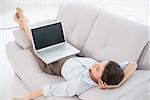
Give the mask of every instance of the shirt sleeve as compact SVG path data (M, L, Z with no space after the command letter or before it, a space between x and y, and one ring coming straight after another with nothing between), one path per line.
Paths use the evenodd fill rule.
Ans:
M76 95L78 87L78 81L67 81L65 82L64 82L52 85L47 85L43 87L43 95L46 96L72 96Z
M127 65L128 67L129 61L125 61L121 63L119 63L119 64L122 70L124 70L126 67Z
M99 63L97 61L91 58L81 57L74 57L74 59L75 59L82 65L84 65L82 66L88 68L97 63Z

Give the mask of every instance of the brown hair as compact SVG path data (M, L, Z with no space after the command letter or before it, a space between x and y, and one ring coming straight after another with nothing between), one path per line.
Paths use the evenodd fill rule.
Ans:
M118 85L120 83L124 76L123 70L121 68L119 64L113 61L109 61L105 68L103 73L102 76L102 81L104 82L108 85Z

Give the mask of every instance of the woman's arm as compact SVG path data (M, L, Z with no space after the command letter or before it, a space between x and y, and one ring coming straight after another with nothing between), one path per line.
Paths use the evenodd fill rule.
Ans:
M137 64L138 63L132 62L124 69L123 73L124 71L124 77L121 82L117 85L111 87L110 85L109 88L115 88L120 86L132 76L137 68Z
M33 99L40 96L47 96L45 97L52 96L63 96L70 97L76 95L76 94L78 90L79 81L77 80L73 80L71 81L67 81L52 85L50 84L43 87L43 89L37 90L28 94L28 95L24 97L24 100L28 100Z
M25 99L23 100L29 100L33 99L37 97L43 96L43 89L40 89L33 92L31 92L23 98Z
M137 63L133 62L132 62L124 69L123 73L124 71L124 77L120 83L119 82L119 86L129 79L134 73L137 68Z

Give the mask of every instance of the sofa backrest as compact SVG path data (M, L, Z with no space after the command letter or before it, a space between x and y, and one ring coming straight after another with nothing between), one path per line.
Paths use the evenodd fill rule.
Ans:
M146 45L147 41L147 35L148 31L146 26L143 25L126 19L116 15L103 11L103 13L97 19L91 31L87 41L82 52L82 55L92 57L98 60L114 60L118 62L126 61L133 61L137 62L138 59L141 53L144 46Z
M85 56L91 57L99 61L104 60L113 60L117 62L128 61L133 61L137 62L142 51L147 42L148 32L147 27L141 24L121 17L110 13L103 10L98 9L94 7L81 4L68 4L64 6L63 6L59 12L58 15L58 19L63 21L64 29L67 36L67 40L82 51L80 55Z
M99 10L98 10L95 8L87 7L80 13L79 18L76 25L74 29L71 33L69 33L68 37L68 41L79 49L82 50L87 40L92 27L96 20L99 15Z

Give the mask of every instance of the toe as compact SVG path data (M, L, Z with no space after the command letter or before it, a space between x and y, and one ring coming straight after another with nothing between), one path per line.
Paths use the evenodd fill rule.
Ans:
M23 10L19 7L17 7L16 10L18 13L23 13Z

